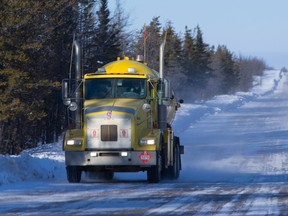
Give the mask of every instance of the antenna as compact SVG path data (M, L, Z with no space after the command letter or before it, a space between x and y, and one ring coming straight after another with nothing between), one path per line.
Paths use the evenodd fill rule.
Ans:
M143 58L143 62L146 62L147 58L146 53L146 41L148 37L146 26L146 24L144 24L143 39L143 47L144 45L143 49L144 47L143 55L144 53Z

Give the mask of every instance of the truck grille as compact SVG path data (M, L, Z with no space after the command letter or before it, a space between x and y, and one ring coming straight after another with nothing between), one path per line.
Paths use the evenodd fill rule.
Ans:
M118 134L117 133L117 125L101 125L101 141L117 141Z
M87 116L86 119L87 120L86 127L86 132L87 148L90 149L130 149L132 145L132 121L130 115L121 115L113 114L113 118L108 119L106 113L103 115L98 113L93 116Z

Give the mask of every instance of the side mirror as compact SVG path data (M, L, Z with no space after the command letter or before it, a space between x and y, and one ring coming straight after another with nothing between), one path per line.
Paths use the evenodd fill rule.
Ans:
M170 81L166 80L164 81L165 89L165 93L164 97L167 98L171 98L171 94Z
M69 81L67 80L63 80L62 83L62 96L63 104L67 106L69 106L71 103L71 99L69 97Z
M143 104L142 108L144 112L148 113L149 112L151 111L151 105L146 103L144 104Z

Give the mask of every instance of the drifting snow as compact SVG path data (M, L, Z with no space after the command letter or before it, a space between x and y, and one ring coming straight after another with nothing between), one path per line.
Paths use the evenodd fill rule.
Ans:
M62 145L60 141L59 143L48 144L29 150L24 151L18 156L0 155L0 185L24 181L30 181L42 179L61 179L66 178L66 174L64 162L64 153L62 150ZM272 92L283 85L283 73L277 70L270 71L266 71L262 77L255 77L255 81L253 89L249 92L239 92L234 95L222 95L216 96L211 100L200 102L193 104L183 104L177 113L177 114L174 124L175 131L181 135L184 131L192 128L194 124L209 115L214 115L221 112L237 108L250 101L260 96L263 96ZM283 161L288 159L286 154L279 153L278 155L272 155L268 162L274 170L279 171ZM210 165L217 169L217 167L230 166L235 161L239 162L246 159L234 157L217 161ZM255 165L251 160L251 164L245 164L252 171L259 170L263 168ZM189 138L184 138L184 142L188 142ZM184 159L183 164L187 163Z

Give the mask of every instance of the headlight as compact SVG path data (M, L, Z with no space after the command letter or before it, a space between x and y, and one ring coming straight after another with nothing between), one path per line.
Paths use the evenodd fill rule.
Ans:
M153 138L144 138L140 139L140 145L155 145L155 139Z
M82 140L67 140L66 144L69 145L78 145L78 146L82 145Z
M121 156L123 157L127 157L128 156L128 152L121 152Z

